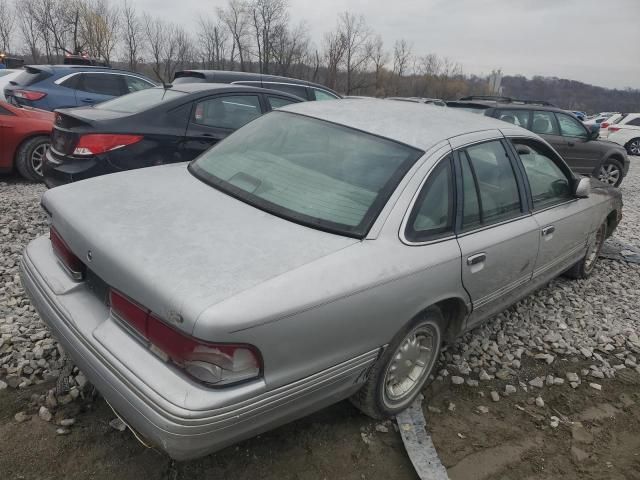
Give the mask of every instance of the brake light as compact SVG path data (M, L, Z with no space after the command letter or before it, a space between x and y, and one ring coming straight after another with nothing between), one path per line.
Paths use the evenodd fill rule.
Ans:
M111 312L118 318L130 325L148 341L151 350L166 361L170 360L196 380L211 386L224 386L259 377L261 373L262 365L261 355L255 347L245 344L217 344L202 341L178 331L157 318L153 313L122 294L112 289L110 293Z
M60 235L58 233L53 226L50 229L50 239L52 246L54 252L71 277L77 280L82 280L84 277L86 267L80 259L75 255L71 251Z
M39 100L43 98L48 94L41 92L19 89L12 92L15 97L33 101Z
M620 127L612 126L611 126L608 128L610 132L616 132L620 130Z
M605 129L608 128L609 124L610 123L604 122L601 125L601 129Z
M137 135L115 134L88 134L81 136L74 150L73 154L82 156L89 155L96 155L111 151L140 142L144 136Z

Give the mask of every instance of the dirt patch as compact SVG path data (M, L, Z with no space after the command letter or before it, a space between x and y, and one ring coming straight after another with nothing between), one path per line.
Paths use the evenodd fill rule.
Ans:
M416 478L397 431L390 424L388 433L377 432L375 423L362 415L347 402L342 402L306 418L196 461L175 463L165 455L141 446L129 432L120 433L108 426L113 414L103 400L70 404L59 410L54 421L69 417L77 418L70 435L56 435L56 425L39 420L31 395L45 393L51 385L44 384L24 390L0 392L0 477L4 480L92 479L163 480L227 478L240 479L390 479L407 480ZM628 380L602 380L602 392L583 384L574 390L567 385L523 390L494 402L490 398L490 390L504 391L503 382L485 382L478 387L452 386L443 382L434 384L426 390L425 415L436 447L452 480L511 479L614 479L640 480L640 392L630 374ZM34 415L28 422L17 423L13 417L19 410ZM528 403L537 395L544 396L544 408ZM561 418L558 428L549 426L552 414ZM480 405L489 407L488 414L477 413ZM449 411L450 402L455 404L455 410ZM568 364L570 370L581 365Z

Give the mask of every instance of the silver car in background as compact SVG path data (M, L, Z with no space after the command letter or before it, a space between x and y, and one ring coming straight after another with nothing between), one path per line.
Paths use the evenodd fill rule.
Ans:
M256 119L192 162L107 175L47 191L41 203L51 217L51 233L29 243L22 260L22 280L35 306L74 361L131 427L177 460L199 457L348 397L366 413L376 418L394 415L410 404L424 385L437 360L441 346L562 273L581 278L592 273L600 247L621 220L621 193L593 180L576 178L555 151L534 133L481 115L415 103L360 99L296 104Z

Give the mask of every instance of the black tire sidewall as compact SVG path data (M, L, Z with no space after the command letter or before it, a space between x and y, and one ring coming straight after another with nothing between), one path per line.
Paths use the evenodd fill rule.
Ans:
M28 180L35 181L41 181L43 177L34 171L31 160L34 150L44 144L49 144L50 140L49 137L43 136L37 136L39 137L34 137L24 142L20 148L16 157L16 168L20 174L22 176Z
M629 155L635 156L639 155L631 152L631 144L635 142L640 142L640 137L638 138L634 138L629 141L625 146L626 149Z

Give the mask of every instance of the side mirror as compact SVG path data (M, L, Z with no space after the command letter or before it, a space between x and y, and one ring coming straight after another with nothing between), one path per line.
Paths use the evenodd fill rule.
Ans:
M517 143L516 148L518 155L528 155L533 153L530 147L526 145L522 144L518 144Z
M586 177L582 177L577 183L574 194L575 197L580 198L585 198L589 197L591 189L591 183L590 179Z
M599 128L594 128L590 131L589 136L589 140L596 140L599 138L600 128L598 127Z

